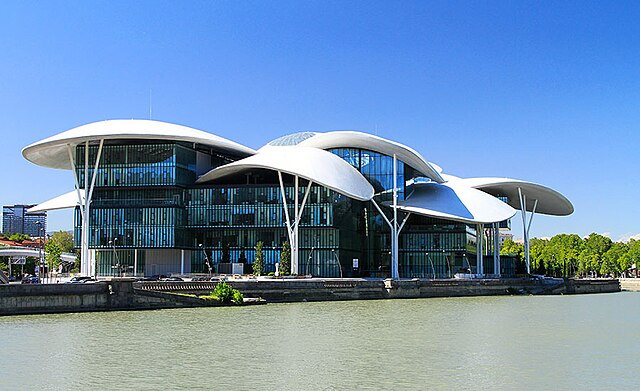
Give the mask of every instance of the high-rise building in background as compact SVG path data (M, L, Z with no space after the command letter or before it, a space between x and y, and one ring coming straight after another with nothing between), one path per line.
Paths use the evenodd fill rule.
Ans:
M28 213L27 210L36 205L12 205L10 206L3 206L2 224L2 233L17 233L26 234L32 237L42 237L46 232L46 226L47 212L40 212Z

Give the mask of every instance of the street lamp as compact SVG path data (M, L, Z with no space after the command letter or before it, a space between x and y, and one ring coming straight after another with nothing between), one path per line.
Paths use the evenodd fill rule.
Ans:
M116 266L115 264L116 270L116 274L117 272L118 277L121 277L121 267L118 255L115 247L116 245L117 237L112 240L109 241L109 245L111 245L113 250L114 256L116 260Z
M342 279L343 277L341 264L337 255L335 249L331 249L332 252L338 264L340 272L340 278Z
M442 249L443 255L447 263L448 269L448 275L450 279L452 276L451 267L450 263L449 258L446 254L446 251Z
M43 263L43 250L44 252L42 236L40 236L39 251L39 255L38 276L38 283L42 283ZM41 221L37 221L36 224L38 227L38 235L42 235L41 234L44 230L43 224Z
M428 259L431 265L432 269L433 280L434 278L435 280L435 270L433 262L430 256L429 252L426 252L427 259Z
M464 260L465 259L467 261L469 273L470 274L472 273L472 269L468 258L467 259L466 253L463 253L462 255Z
M203 244L199 244L198 246L202 251L204 255L205 259L205 265L207 266L208 270L209 279L211 278L211 274L212 268L210 264L209 259L205 250L203 246Z

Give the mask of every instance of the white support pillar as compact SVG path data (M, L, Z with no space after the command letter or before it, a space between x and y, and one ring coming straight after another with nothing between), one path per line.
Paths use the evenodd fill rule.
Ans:
M88 201L89 191L88 169L89 147L89 143L88 140L85 144L84 171L84 185L85 201L83 206L84 210L84 217L82 222L81 233L81 274L84 276L94 276L91 272L91 263L89 260L88 241L89 199Z
M280 187L283 200L283 204L286 220L286 225L291 248L291 274L299 274L299 225L313 181L309 180L302 202L302 205L299 205L299 177L296 175L294 179L294 204L294 211L293 222L289 215L288 206L286 200L286 195L284 185L282 178L282 174L279 170L278 173Z
M292 255L291 270L291 274L298 275L299 249L298 242L299 226L298 222L299 210L299 177L295 174L294 181L294 223L292 228L293 230L293 235L295 243L295 249L292 245Z
M527 274L531 274L530 259L530 248L529 237L531 224L537 207L538 200L534 200L534 204L530 216L527 220L527 205L526 194L523 194L521 188L518 188L518 192L521 209L521 212L523 224L523 228L525 259L526 266L527 270Z
M399 279L399 244L398 246L399 238L399 229L397 210L397 164L397 158L394 153L393 160L393 225L392 229L393 241L392 239L391 275L392 279L396 280Z
M494 223L494 274L499 277L501 273L501 269L500 248L500 232L499 223Z
M81 215L81 238L80 242L81 246L81 275L86 276L96 276L95 258L91 260L89 249L89 213L92 194L95 187L95 182L104 142L101 138L94 166L93 175L89 182L89 141L85 141L84 174L84 199L80 192L79 179L76 170L76 166L70 144L67 144L67 148L70 164L73 172Z
M476 274L480 275L484 275L483 266L483 252L484 228L483 224L476 224L476 242L477 240L476 247L476 262L477 260L476 267L477 267Z
M183 248L181 251L181 271L181 275L184 275L184 269L185 255L185 251Z
M137 276L137 271L138 253L138 249L134 249L134 265L133 276Z

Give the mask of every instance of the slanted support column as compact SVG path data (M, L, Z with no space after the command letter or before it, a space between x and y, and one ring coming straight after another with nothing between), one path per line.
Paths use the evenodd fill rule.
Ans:
M494 274L499 277L501 273L501 269L500 248L500 232L499 223L494 223L493 227L494 231L494 270Z
M299 205L299 197L298 193L299 187L299 178L296 174L294 178L295 195L294 196L294 211L293 222L291 219L289 214L284 185L282 178L282 173L278 171L279 182L282 196L286 222L286 226L289 238L291 249L291 274L299 274L299 243L298 241L299 225L304 208L313 182L309 180L301 205Z
M527 270L527 274L531 274L530 261L530 248L529 237L531 224L537 207L538 200L534 200L534 204L529 218L527 218L527 205L526 194L523 194L521 188L518 188L518 192L521 208L521 212L523 223L523 229L525 260Z
M392 252L391 277L395 280L399 279L399 246L398 244L399 240L399 236L397 208L397 158L394 153L393 160L393 222L392 233L393 237L392 246Z
M67 144L68 153L75 181L77 194L80 207L82 224L81 229L81 275L86 276L96 276L95 259L90 259L89 246L89 218L90 204L97 174L98 168L100 161L104 142L101 138L98 151L91 180L89 182L89 141L85 141L84 174L84 198L81 196L79 183L79 179L77 175L75 160L71 149L71 145Z
M477 234L477 238L476 265L476 274L481 275L483 274L483 254L484 234L484 230L483 225L477 223L476 228Z
M393 191L393 201L392 205L393 211L393 219L389 220L374 199L370 200L391 229L391 279L399 279L399 237L400 233L411 214L412 213L407 213L402 223L398 223L397 200L397 158L394 153L394 177L393 182L394 186Z

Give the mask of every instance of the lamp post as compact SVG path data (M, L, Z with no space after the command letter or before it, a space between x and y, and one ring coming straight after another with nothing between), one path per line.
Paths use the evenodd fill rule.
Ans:
M444 257L447 263L448 269L448 275L450 279L452 277L450 261L449 262L449 258L446 254L445 250L442 250L443 254Z
M205 259L205 265L207 266L208 270L209 279L211 279L211 272L212 268L210 264L208 256L204 248L202 243L197 246L200 248L204 255Z
M472 273L472 269L469 261L466 255L466 253L463 253L462 255L464 260L465 259L467 261L469 273L470 274Z
M109 243L112 247L115 259L116 259L116 263L115 268L116 266L116 272L119 278L120 276L121 278L121 267L118 255L115 247L116 245L117 237L112 240L109 241Z
M331 250L338 264L340 273L340 277L342 280L343 276L342 267L338 257L336 253L335 249L333 249Z
M39 249L39 253L38 274L38 283L42 283L43 281L42 273L43 273L43 241L42 236L40 236L40 241L38 249ZM44 229L43 225L41 221L37 221L36 224L38 227L38 235L42 235L41 234Z
M435 270L433 262L430 256L429 252L426 252L427 259L428 259L431 265L432 269L433 280L434 278L435 280Z

